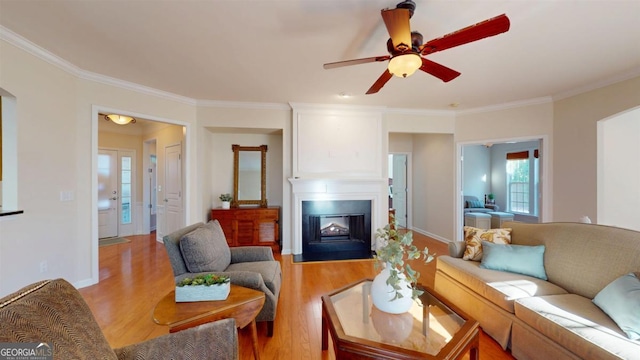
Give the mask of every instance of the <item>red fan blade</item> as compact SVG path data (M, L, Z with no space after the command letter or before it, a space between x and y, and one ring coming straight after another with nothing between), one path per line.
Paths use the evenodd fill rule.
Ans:
M392 75L388 70L385 70L385 71L376 81L366 93L367 95L376 93L391 79Z
M448 82L458 77L461 73L442 65L432 61L422 57L422 65L419 69L440 79L444 82Z
M487 37L494 36L508 31L510 27L510 22L508 18L505 14L503 14L487 20L486 20L451 33L439 38L431 40L424 44L422 47L421 53L425 55L440 51L486 38Z
M410 20L410 10L403 8L397 8L395 9L385 9L381 11L382 17L392 41L394 49L399 51L403 51L407 49L411 49L411 35L409 18Z
M389 60L391 56L385 55L386 56L381 56L365 58L349 60L329 63L323 65L324 69L331 69L346 66L356 65L361 64L373 62L379 62Z

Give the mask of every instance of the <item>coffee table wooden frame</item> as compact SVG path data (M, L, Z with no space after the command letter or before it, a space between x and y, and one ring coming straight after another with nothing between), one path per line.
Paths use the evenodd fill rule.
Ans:
M156 324L168 326L171 333L218 320L229 318L235 318L237 328L243 328L249 324L251 330L253 350L255 359L259 359L257 332L255 318L262 308L265 301L265 294L259 291L231 284L230 293L227 299L218 301L186 302L175 303L175 291L169 292L156 306L153 313L153 319Z
M346 335L331 301L331 297L371 279L363 279L322 297L322 350L328 349L328 337L331 332L336 359L357 359L368 358L391 359L460 359L469 351L470 360L479 360L479 326L478 322L450 303L443 297L432 289L422 286L425 290L463 319L465 322L450 341L442 348L438 354L433 356L428 354L352 336Z

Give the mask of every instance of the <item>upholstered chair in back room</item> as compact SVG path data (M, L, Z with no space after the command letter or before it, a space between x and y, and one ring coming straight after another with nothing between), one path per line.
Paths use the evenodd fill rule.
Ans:
M267 322L267 336L273 336L273 328L282 279L280 263L275 260L271 247L264 246L229 247L224 232L216 219L205 224L198 223L185 227L165 236L163 240L171 263L176 283L185 278L208 273L228 276L233 284L264 292L266 297L264 306L255 319L259 322Z

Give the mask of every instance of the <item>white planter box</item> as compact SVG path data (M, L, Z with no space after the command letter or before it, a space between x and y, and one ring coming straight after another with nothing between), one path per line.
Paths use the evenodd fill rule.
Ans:
M230 282L223 284L207 286L204 285L176 287L175 292L175 302L193 302L202 301L225 300L228 296L230 292Z

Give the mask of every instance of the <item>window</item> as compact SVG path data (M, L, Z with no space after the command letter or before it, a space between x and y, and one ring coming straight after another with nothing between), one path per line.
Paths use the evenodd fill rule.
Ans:
M538 176L537 170L538 151L534 150L533 152L525 151L511 153L507 153L506 169L507 177L507 211L517 213L537 215L537 203L535 200L537 196ZM529 157L531 152L533 155L533 159ZM533 163L534 166L529 166Z
M121 202L122 206L121 217L121 224L130 224L132 220L131 217L131 201L132 193L131 189L132 185L132 158L128 156L121 156Z

